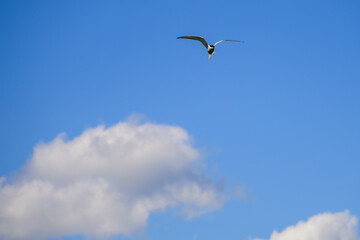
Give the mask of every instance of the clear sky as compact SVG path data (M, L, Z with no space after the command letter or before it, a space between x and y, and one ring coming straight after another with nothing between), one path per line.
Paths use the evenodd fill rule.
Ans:
M288 1L284 0L196 1L5 1L0 3L0 175L3 179L0 191L0 239L83 239L90 237L125 239L129 236L142 239L240 240L257 239L299 239L272 235L274 230L279 232L304 220L308 224L327 218L354 226L345 240L359 239L355 218L360 218L360 3L355 0ZM109 201L95 214L81 219L80 225L69 214L81 208L73 202L82 202L93 196L77 193L78 186L82 191L99 187ZM175 39L184 35L200 35L212 44L222 39L238 39L246 43L222 43L216 46L216 54L208 61L205 48L197 41ZM128 219L127 209L135 209L145 207L143 218ZM108 235L92 231L97 225L94 215L102 222L110 222L104 228ZM133 136L129 145L123 142L112 145L112 139L124 139ZM112 212L112 206L126 209L110 216L103 213ZM143 116L139 123L133 123L138 114ZM40 226L29 226L28 222L38 221ZM25 225L31 230L18 235ZM76 143L74 138L91 144ZM52 216L64 222L52 222ZM56 138L60 133L66 133L66 137ZM55 203L45 208L43 202ZM31 214L27 209L35 209Z

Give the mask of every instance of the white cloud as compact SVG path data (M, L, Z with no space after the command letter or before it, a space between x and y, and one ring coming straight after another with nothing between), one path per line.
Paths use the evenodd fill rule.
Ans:
M357 217L350 215L349 211L343 211L345 212L331 213L327 213L316 215L308 219L306 222L302 221L298 222L296 225L287 227L286 229L281 232L274 231L271 236L269 240L359 240L360 238L358 234L357 225Z
M187 217L191 217L214 210L222 206L224 199L222 184L215 182L199 170L200 154L193 146L190 137L187 132L179 127L146 123L141 125L127 120L109 128L101 126L85 131L78 137L68 142L62 134L48 144L42 143L35 147L33 155L24 169L23 173L13 182L0 181L0 238L9 239L43 239L74 234L83 234L90 237L103 238L119 234L131 235L145 228L149 214L154 211L182 206L181 212Z

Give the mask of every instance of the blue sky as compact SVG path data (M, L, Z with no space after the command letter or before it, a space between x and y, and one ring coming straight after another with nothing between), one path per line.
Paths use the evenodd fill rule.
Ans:
M151 124L177 126L185 130L193 138L192 147L204 153L201 161L207 163L207 177L225 182L227 195L231 195L237 186L243 186L247 195L245 199L230 198L220 208L196 218L187 219L178 215L174 209L151 212L145 231L135 238L164 239L228 239L269 238L274 229L278 231L312 216L326 212L334 213L349 210L352 216L360 217L360 106L360 28L360 3L356 1L264 1L185 1L1 1L0 6L0 145L0 175L10 178L32 158L35 146L41 142L48 143L65 131L69 140L98 125L112 126L135 114L141 114ZM176 40L181 35L201 35L211 43L224 39L244 40L245 44L225 43L217 45L216 53L208 62L206 51L200 43L188 40ZM55 239L84 239L79 235ZM126 239L121 234L113 239Z

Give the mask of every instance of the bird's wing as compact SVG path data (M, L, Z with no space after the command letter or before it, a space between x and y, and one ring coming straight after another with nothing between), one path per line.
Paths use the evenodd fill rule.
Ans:
M216 42L214 45L214 46L222 42L229 41L239 42L243 43L243 41L235 40L223 40Z
M199 36L182 36L177 38L178 39L188 39L200 41L206 48L206 49L208 48L208 44L204 38Z

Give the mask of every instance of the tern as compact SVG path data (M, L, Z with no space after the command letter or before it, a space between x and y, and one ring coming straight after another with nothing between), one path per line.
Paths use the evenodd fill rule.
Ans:
M234 40L223 40L219 41L212 45L209 45L203 37L197 36L182 36L177 38L178 39L188 39L200 41L205 47L207 50L209 55L208 56L209 61L211 57L215 52L214 50L216 45L222 42L229 41L239 42L243 42L244 41Z

